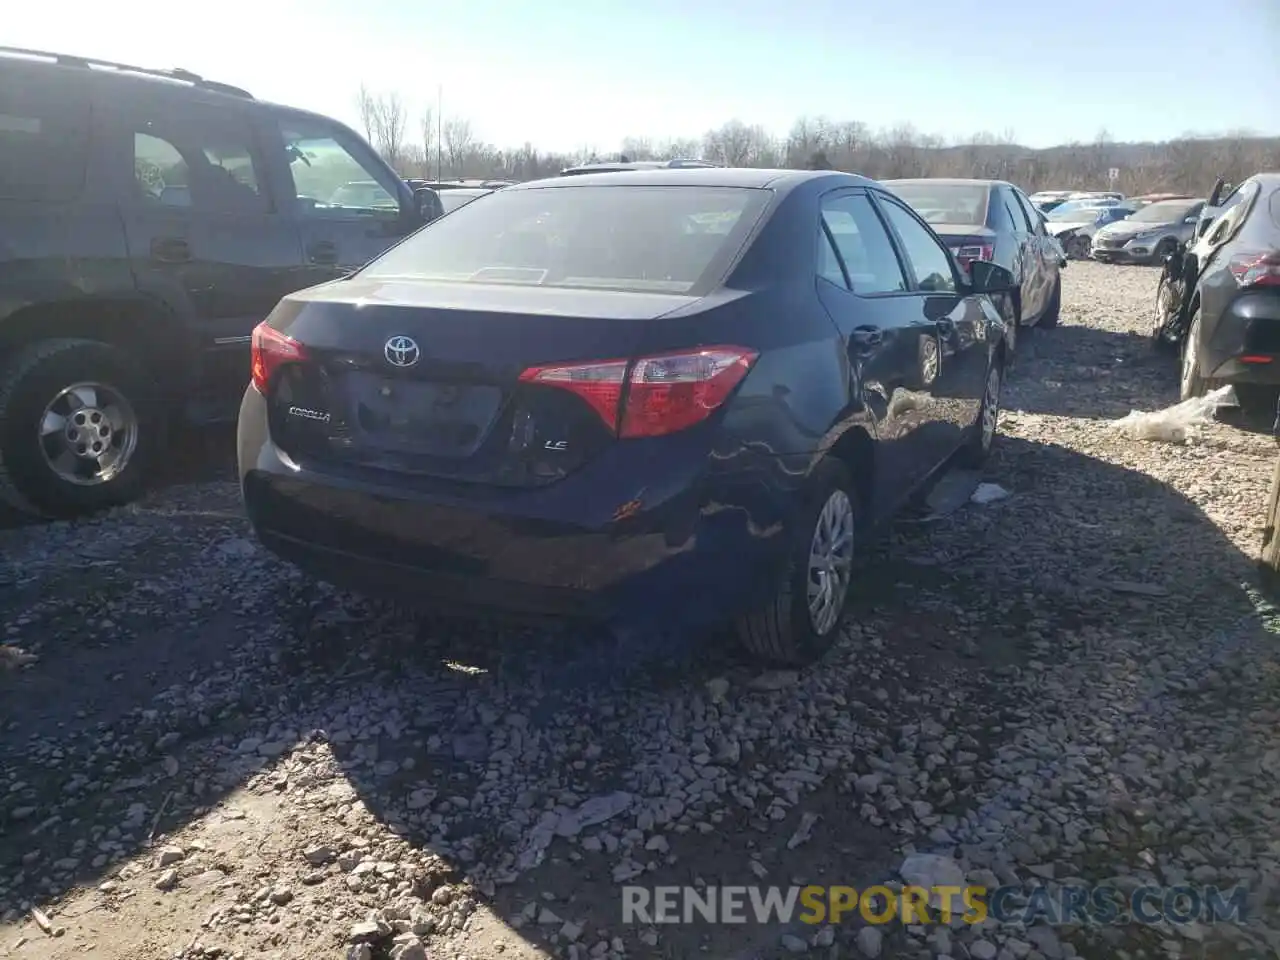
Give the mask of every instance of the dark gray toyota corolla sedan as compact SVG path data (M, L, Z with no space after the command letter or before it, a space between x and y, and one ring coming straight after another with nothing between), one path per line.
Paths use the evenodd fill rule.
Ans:
M748 649L766 659L795 662L817 655L835 635L866 534L957 454L980 460L994 439L1005 356L1004 326L988 295L1011 290L1012 275L989 262L964 271L924 220L873 181L840 173L712 168L587 175L514 185L474 200L415 234L348 278L287 296L253 335L252 376L239 419L239 468L248 515L265 545L322 579L418 605L588 617L636 629L735 620Z

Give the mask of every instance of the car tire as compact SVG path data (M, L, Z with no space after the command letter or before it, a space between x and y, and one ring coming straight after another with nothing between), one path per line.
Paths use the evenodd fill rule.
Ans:
M1061 275L1054 279L1054 285L1047 304L1036 325L1039 329L1053 329L1058 325L1061 311Z
M1180 379L1180 397L1183 401L1203 396L1220 385L1216 380L1204 377L1200 374L1198 364L1201 328L1201 317L1200 306L1197 301L1192 310L1186 334L1182 341Z
M0 370L0 500L23 513L50 518L69 518L89 514L135 500L144 488L146 465L159 441L160 428L141 373L126 353L100 342L76 339L56 339L35 343L18 352ZM107 468L98 460L99 481L92 479L90 458L96 448L107 454L116 450L118 459Z
M1089 259L1092 245L1090 239L1087 237L1077 235L1069 238L1066 251L1070 259Z
M971 428L970 436L958 454L958 465L965 468L974 469L981 467L987 459L996 439L1005 371L1005 355L999 352L993 360L988 373L987 381L977 419Z
M1180 307L1180 296L1175 288L1169 282L1167 276L1162 276L1158 284L1156 296L1156 305L1151 334L1152 345L1156 350L1167 353L1172 352L1176 346L1176 339L1170 339L1169 328L1176 318Z
M1013 295L1007 295L1002 297L998 305L999 311L1006 325L1005 341L1007 350L1011 356L1014 354L1022 332L1020 324L1021 312L1017 297Z
M801 666L819 659L836 640L849 593L863 514L861 502L847 469L837 460L828 457L815 468L803 507L791 529L788 560L777 591L767 604L737 618L736 627L740 642L753 657L776 665ZM815 566L814 557L824 555L818 545L831 544L830 558L835 562L824 568ZM811 586L830 603L810 603Z

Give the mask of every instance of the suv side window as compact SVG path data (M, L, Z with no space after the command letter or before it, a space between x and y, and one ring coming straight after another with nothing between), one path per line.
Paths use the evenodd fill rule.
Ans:
M362 152L350 145L340 131L322 124L300 120L283 122L280 126L294 186L294 207L299 216L329 219L350 219L374 217L392 220L400 215L398 195L383 181L384 171L373 171L359 158Z
M955 270L950 253L946 249L915 216L899 203L883 195L879 201L887 219L899 238L904 254L914 273L916 280L916 288L923 291L952 293L957 290Z
M28 201L66 201L78 198L84 186L88 151L89 97L82 78L67 76L66 71L41 68L38 83L22 63L0 66L0 198Z
M270 203L261 185L262 180L251 149L249 128L235 117L209 111L207 115L188 115L172 122L163 118L137 120L132 123L133 202L144 207L154 206L188 208L210 213L239 214L263 214L270 211Z
M822 245L831 248L824 236L820 246L819 275L841 286L845 286L844 273L848 275L849 285L854 293L862 295L902 292L907 290L906 279L888 234L867 197L860 194L846 194L824 198L821 205L822 232L830 236L838 262L834 263L822 256Z

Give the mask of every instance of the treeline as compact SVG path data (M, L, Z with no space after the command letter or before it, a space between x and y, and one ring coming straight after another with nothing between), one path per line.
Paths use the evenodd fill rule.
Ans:
M1017 144L1012 134L980 133L957 145L923 133L907 123L888 130L873 130L862 122L801 117L784 138L775 137L763 128L732 120L696 139L626 138L617 153L599 154L589 147L570 154L542 152L531 143L504 149L479 140L467 118L450 117L441 122L430 109L413 122L399 94L375 94L362 85L356 101L366 137L403 176L507 178L525 180L554 175L566 167L595 160L697 158L738 166L847 170L878 179L909 177L968 177L1006 179L1030 191L1045 189L1109 189L1108 170L1120 170L1115 188L1131 196L1155 191L1205 195L1219 176L1233 183L1262 170L1280 170L1280 137L1259 137L1243 132L1214 136L1188 135L1161 143L1118 142L1102 130L1094 141L1034 150Z

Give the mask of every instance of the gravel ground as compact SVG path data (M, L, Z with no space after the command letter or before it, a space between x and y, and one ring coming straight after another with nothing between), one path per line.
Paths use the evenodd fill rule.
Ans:
M224 455L200 461L205 479L166 487L141 504L93 522L0 530L0 952L20 957L245 958L743 957L1210 958L1275 956L1280 943L1280 771L1277 615L1251 585L1275 441L1225 423L1196 429L1186 445L1130 441L1106 425L1132 408L1156 409L1176 400L1173 363L1152 355L1142 337L1157 273L1085 262L1067 268L1062 326L1025 336L1007 390L1002 442L982 478L1008 489L1009 498L904 522L866 561L857 599L838 648L820 665L797 674L754 672L722 637L628 645L553 631L410 620L303 580L259 550L248 535ZM1252 920L1245 924L1175 925L782 928L773 924L624 926L618 884L866 884L894 877L912 852L950 857L973 883L1052 886L1066 882L1246 884Z

